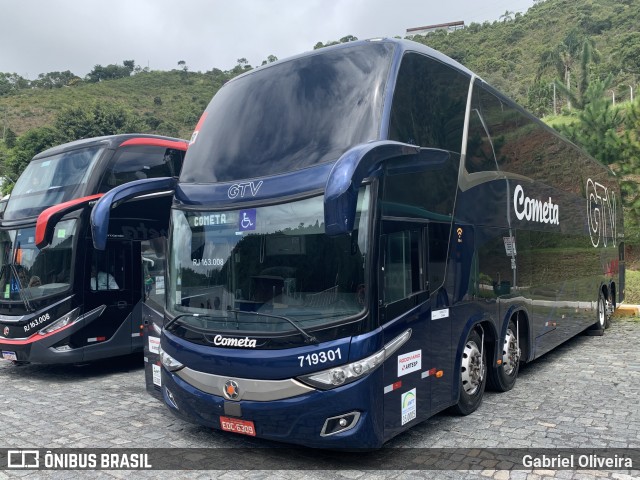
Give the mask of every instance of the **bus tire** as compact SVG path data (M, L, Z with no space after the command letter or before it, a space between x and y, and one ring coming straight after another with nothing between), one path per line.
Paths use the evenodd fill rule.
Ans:
M586 334L590 336L603 336L605 328L607 328L608 318L605 298L601 290L598 295L596 310L596 323L586 330Z
M468 415L475 411L481 404L486 384L486 351L483 347L481 338L476 330L471 330L465 342L460 362L459 383L460 393L458 403L452 407L453 411L461 415Z
M501 364L496 368L490 368L487 379L489 388L495 391L504 392L511 390L515 384L519 370L520 358L520 352L518 348L518 343L516 335L516 326L513 320L510 320L502 344Z
M612 315L615 309L613 291L609 288L607 297L605 300L605 329L610 328L611 324Z

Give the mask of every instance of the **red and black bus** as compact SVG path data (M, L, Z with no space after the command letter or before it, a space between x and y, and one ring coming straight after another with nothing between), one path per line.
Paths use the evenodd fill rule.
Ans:
M92 243L89 216L95 202L118 185L159 177L178 178L188 143L183 140L152 135L121 134L80 140L54 147L35 156L15 184L0 223L0 346L2 359L18 362L54 363L75 363L131 353L143 349L142 305L146 297L164 287L156 283L153 269L164 268L152 258L143 259L143 249L164 242L167 226L166 215L158 216L154 210L145 210L145 198L112 210L112 227L103 250L95 250ZM123 222L134 213L138 223ZM160 191L150 196L157 198L163 196Z

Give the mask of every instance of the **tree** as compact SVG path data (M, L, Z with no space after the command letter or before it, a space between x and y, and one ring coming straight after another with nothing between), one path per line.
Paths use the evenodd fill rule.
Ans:
M572 30L565 38L561 44L550 50L545 51L541 56L538 74L539 80L541 73L551 67L555 69L562 82L556 81L557 87L567 98L569 110L573 106L580 109L584 107L585 102L583 97L588 87L590 75L590 63L599 60L599 55L595 47L594 41L588 37L582 37L577 30ZM579 78L575 89L572 89L571 75L576 69L578 63Z
M134 71L135 67L135 61L133 60L124 60L123 62L123 66L127 69L129 70L129 74L130 74Z
M344 37L343 37L338 41L341 43L347 43L358 40L358 38L352 35L348 35Z
M0 96L15 92L21 90L29 88L30 84L29 80L25 79L19 75L12 73L4 73L0 72Z
M52 89L53 88L59 88L77 83L81 79L69 70L62 72L51 72L44 74L39 74L38 79L31 82L31 86L38 88Z
M633 33L628 33L622 36L620 40L620 47L616 53L617 57L619 58L620 64L623 70L631 73L640 74L640 55L637 54L640 50L640 32L631 32Z
M620 153L622 149L622 140L618 133L625 120L620 108L614 107L605 95L612 83L613 78L610 74L606 79L591 81L583 98L584 108L578 113L576 122L566 125L561 125L557 128L570 139L582 147L603 164L610 165L620 161Z
M278 59L277 57L273 55L269 55L265 61L264 59L261 65L265 65L269 63L273 63L277 61Z
M86 76L86 80L93 83L96 83L101 81L129 77L134 70L134 60L125 60L122 66L111 64L104 67L100 65L95 65L94 69Z
M79 139L122 133L133 133L143 130L145 124L140 117L130 113L123 108L109 103L96 103L88 107L68 107L58 114L54 122L54 126L58 143L63 143Z
M17 140L17 136L14 131L10 128L6 128L3 133L5 146L8 148L13 148L15 145Z
M499 19L503 21L503 23L506 23L507 21L511 21L514 14L514 12L506 10L504 14L499 17Z
M233 69L226 73L230 74L230 78L232 78L240 74L250 70L253 68L248 62L247 58L242 57L237 60L237 64Z
M345 35L347 36L343 37L338 41L330 41L325 44L321 42L317 42L313 48L315 50L326 47L336 45L343 43L347 43L358 40L358 38L352 35Z

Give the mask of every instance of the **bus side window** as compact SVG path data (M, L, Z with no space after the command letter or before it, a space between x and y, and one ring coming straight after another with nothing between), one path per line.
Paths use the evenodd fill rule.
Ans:
M384 249L382 263L382 297L385 305L407 298L413 294L422 290L422 273L420 248L421 240L421 230L401 230L383 235L382 242Z
M432 291L444 284L445 276L448 250L451 225L447 223L440 223L434 222L429 224L428 233L428 250L429 254L427 271L428 275L429 285Z
M89 285L91 291L121 290L125 287L124 268L124 252L121 250L107 250L103 252L94 251L91 260L91 271Z

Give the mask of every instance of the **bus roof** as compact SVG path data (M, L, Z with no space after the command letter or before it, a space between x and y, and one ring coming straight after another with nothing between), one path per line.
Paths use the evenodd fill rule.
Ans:
M141 139L140 145L161 145L161 143L169 148L174 148L182 150L186 150L188 145L186 141L181 139L148 134L139 134L134 133L130 134L119 134L82 139L55 146L41 152L34 156L32 160L35 160L79 148L90 147L96 145L104 145L110 148L114 148L137 139Z
M362 44L377 43L394 44L396 49L395 58L400 59L404 53L412 51L422 53L456 69L470 76L480 77L466 67L455 60L440 52L423 44L410 40L391 38L384 38L374 38L350 42L334 45L288 57L287 58L263 65L236 77L225 84L226 85L245 77L275 66L309 56L318 55L337 50L348 48Z

